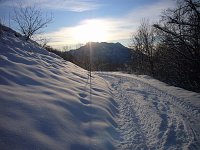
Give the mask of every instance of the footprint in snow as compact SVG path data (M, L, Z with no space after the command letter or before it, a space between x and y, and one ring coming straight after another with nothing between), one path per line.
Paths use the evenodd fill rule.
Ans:
M83 98L87 97L87 94L81 93L79 93L79 96Z
M90 104L92 103L88 100L83 98L78 99L84 104Z
M86 99L87 95L88 94L80 93L79 94L80 98L78 99L84 104L91 104L91 102L90 101Z

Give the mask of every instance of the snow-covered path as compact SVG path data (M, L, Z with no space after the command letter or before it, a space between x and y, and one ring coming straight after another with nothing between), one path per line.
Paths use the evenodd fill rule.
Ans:
M118 130L121 136L120 138L120 142L118 146L119 149L175 149L200 149L200 110L199 106L195 106L183 99L170 94L157 88L134 77L133 77L111 73L97 73L108 82L111 88L114 98L118 105L119 114L116 118L116 122L118 123Z

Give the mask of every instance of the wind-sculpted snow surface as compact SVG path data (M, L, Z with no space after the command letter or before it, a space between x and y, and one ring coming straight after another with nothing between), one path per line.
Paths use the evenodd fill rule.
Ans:
M91 90L87 72L74 64L64 61L59 57L37 46L31 42L26 42L22 37L18 35L12 30L6 29L0 39L0 149L3 150L85 150L92 149L96 150L105 149L110 150L114 149L117 142L118 134L116 130L117 126L114 119L117 113L117 107L115 102L112 98L107 86L101 78L95 75L92 76Z
M107 80L113 90L114 98L119 106L119 112L118 117L116 122L119 125L118 130L121 136L119 145L118 146L119 149L153 149L175 149L173 150L182 149L200 149L200 95L198 94L172 87L173 91L170 91L168 87L160 82L156 84L156 80L152 83L150 79L145 79L148 77L139 77L132 75L128 75L117 73L97 73L106 80ZM182 92L182 99L180 93L177 92ZM187 97L184 93L188 93ZM179 97L175 96L179 94Z

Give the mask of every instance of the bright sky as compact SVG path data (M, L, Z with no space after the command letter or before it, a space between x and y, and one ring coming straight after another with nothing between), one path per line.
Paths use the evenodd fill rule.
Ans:
M163 10L174 6L174 0L0 0L0 17L4 24L8 25L12 28L16 29L12 21L9 22L9 15L11 19L13 15L13 10L16 6L19 1L24 5L35 5L39 7L46 12L52 12L54 18L52 23L48 25L43 34L46 37L50 40L49 45L50 45L56 48L61 48L64 46L69 45L84 44L89 41L100 42L120 42L126 46L130 46L130 40L131 36L137 29L140 23L143 18L148 18L151 22L156 22L159 20L159 16Z

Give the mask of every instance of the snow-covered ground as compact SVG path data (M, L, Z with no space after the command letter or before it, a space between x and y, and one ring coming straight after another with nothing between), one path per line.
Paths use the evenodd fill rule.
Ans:
M168 86L163 83L151 78L147 76L138 76L119 73L94 72L90 81L88 72L73 64L65 61L59 57L42 49L31 42L24 41L23 38L13 31L6 29L0 39L0 149L5 150L78 150L108 150L117 149L121 150L138 149L200 149L200 95L196 93L187 91L179 88Z
M0 150L64 150L71 149L69 150L108 149L114 149L118 139L117 125L115 122L117 107L116 103L113 99L107 85L101 78L94 74L91 80L92 82L91 91L88 76L88 72L73 64L65 61L59 57L40 48L29 42L24 41L22 37L16 37L14 32L10 31L5 31L0 40Z
M175 150L180 149L200 149L200 95L196 93L190 92L179 88L173 87L168 86L163 83L151 78L147 76L142 76L130 75L119 73L97 73L102 77L109 83L111 90L112 88L113 97L118 105L119 112L115 122L118 124L118 131L120 135L120 141L118 144L118 149L171 149Z

